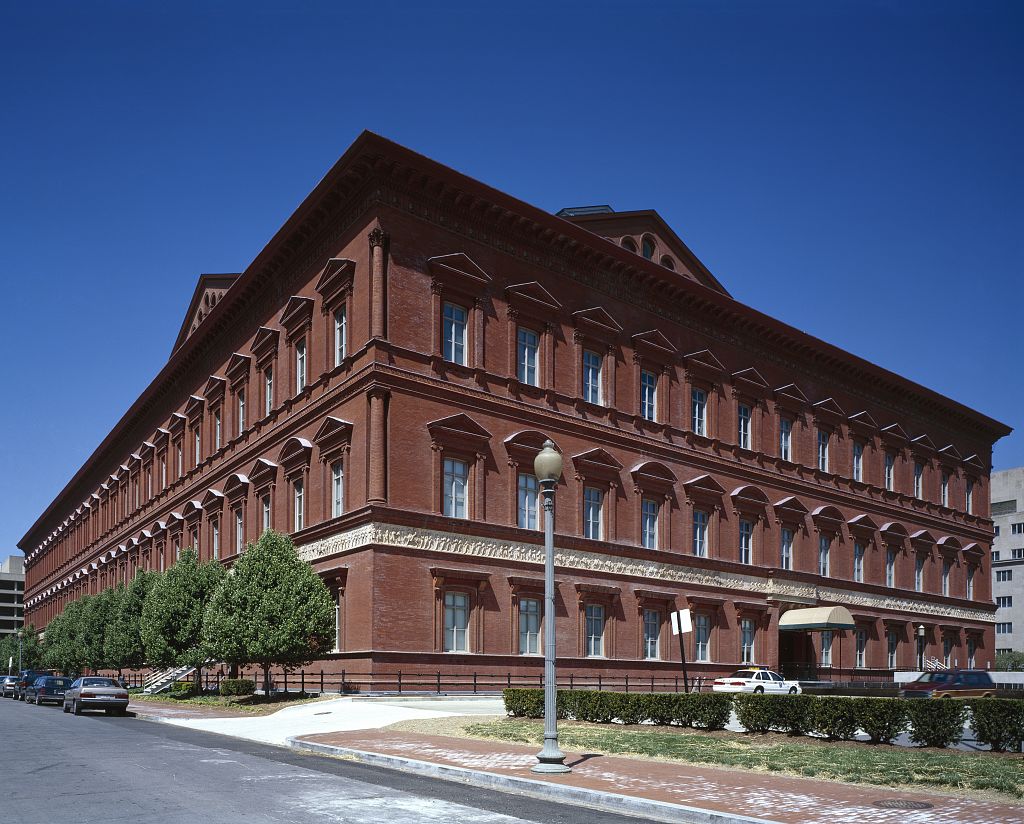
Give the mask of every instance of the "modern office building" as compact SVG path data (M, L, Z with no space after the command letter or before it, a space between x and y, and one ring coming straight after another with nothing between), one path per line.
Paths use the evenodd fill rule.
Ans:
M20 555L10 555L6 561L0 562L0 636L15 634L23 624L23 606L25 583L24 558Z
M991 478L991 513L995 534L992 546L992 595L996 605L995 650L1024 652L1024 466L1013 469L993 472Z
M349 671L541 672L542 531L532 460L547 437L565 456L556 510L558 656L563 672L649 676L678 672L679 655L669 631L669 613L688 607L694 616L688 656L696 673L714 676L746 662L872 676L915 667L919 631L929 658L986 666L993 658L995 607L991 599L989 489L992 444L1011 430L999 422L737 302L654 210L616 212L605 206L545 212L372 134L362 134L242 274L203 276L170 356L153 381L26 534L29 619L43 626L70 600L125 580L139 567L165 569L186 545L227 564L267 527L286 531L337 596L337 651L330 662Z

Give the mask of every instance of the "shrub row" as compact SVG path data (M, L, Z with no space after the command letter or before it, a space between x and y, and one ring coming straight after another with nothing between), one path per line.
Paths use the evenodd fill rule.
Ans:
M1018 750L1024 740L1024 700L988 698L967 701L833 696L706 693L694 694L655 694L573 690L560 690L557 694L557 717L600 723L619 721L626 724L650 723L720 730L728 723L731 709L735 709L740 724L750 733L782 732L792 735L816 734L832 740L853 740L861 731L869 736L872 743L890 743L904 732L919 746L946 747L961 741L964 724L968 722L976 739L997 751ZM505 708L511 717L543 718L543 691L539 689L508 689L504 691Z
M709 730L722 730L728 723L732 706L732 695L713 693L688 694L638 693L632 694L601 691L573 690L559 690L557 694L557 717L599 723L609 723L616 719L627 724L638 724L649 720L656 724L686 726ZM544 703L543 689L507 689L503 693L507 712L514 717L543 718Z
M251 679L240 678L236 679L224 679L220 682L219 689L220 696L247 696L255 694L255 682Z

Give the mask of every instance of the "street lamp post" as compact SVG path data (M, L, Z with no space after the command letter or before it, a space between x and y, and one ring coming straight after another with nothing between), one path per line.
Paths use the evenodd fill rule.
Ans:
M562 473L562 457L551 440L546 440L534 463L535 474L541 487L544 512L545 554L545 594L543 615L544 631L544 741L542 749L537 755L538 763L530 771L537 773L567 773L572 770L564 764L565 755L559 748L557 736L557 705L555 667L555 606L554 583L554 498L556 485Z
M924 672L925 628L923 624L919 624L917 628L918 661L918 667L919 671Z

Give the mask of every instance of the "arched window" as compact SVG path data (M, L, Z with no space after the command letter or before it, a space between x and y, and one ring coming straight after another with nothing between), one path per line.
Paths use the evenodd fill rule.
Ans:
M671 257L666 255L661 258L660 262L662 266L671 270L674 270L675 268L674 262Z
M637 253L637 247L635 243L632 239L628 237L624 237L621 241L622 247L629 251L633 253Z
M655 253L655 241L649 236L645 236L642 240L641 250L642 256L649 260L653 260Z

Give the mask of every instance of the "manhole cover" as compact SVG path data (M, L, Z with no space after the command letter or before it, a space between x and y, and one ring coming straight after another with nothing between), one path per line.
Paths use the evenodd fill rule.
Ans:
M873 806L878 808L900 810L924 810L933 808L934 804L906 799L886 799L873 802Z

